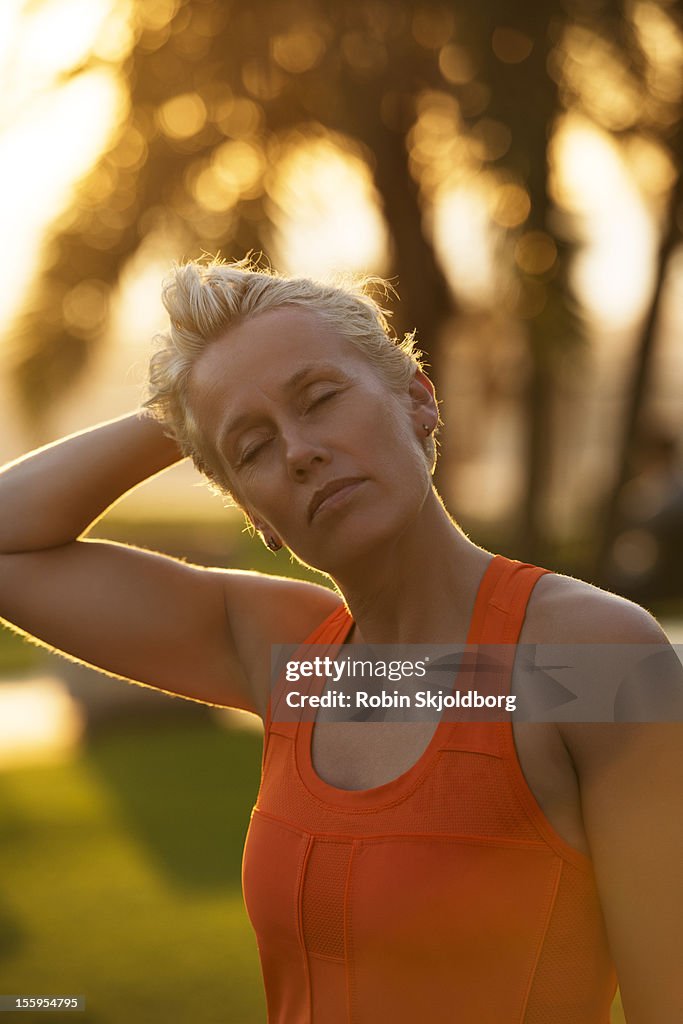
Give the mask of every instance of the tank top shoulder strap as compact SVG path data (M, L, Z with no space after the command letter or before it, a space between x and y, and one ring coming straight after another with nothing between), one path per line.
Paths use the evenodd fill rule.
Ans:
M488 567L479 589L468 633L468 644L494 644L517 643L523 624L529 599L538 580L550 570L496 555Z
M499 650L495 654L496 675L489 683L492 692L507 692L511 683L517 644L523 625L530 596L538 580L549 571L536 566L496 555L489 564L478 591L467 639L468 645L511 645L508 655ZM491 753L508 760L513 775L517 772L511 722L491 722L481 719L462 721L456 719L444 732L443 748ZM481 685L485 678L480 675L470 679L466 674L464 685ZM502 667L504 676L499 675Z
M497 555L490 565L481 586L471 623L468 642L472 644L517 644L522 630L529 600L536 584L541 577L552 571ZM592 872L591 862L558 834L545 816L524 775L516 749L512 722L507 720L498 722L473 721L465 724L464 729L456 725L449 732L450 746L454 749L464 749L495 754L505 762L507 775L518 797L520 812L524 814L526 821L534 822L540 834L556 853L583 871ZM511 647L508 658L502 657L509 669L506 690L511 680L517 647ZM499 666L502 654L498 651L496 659Z
M310 645L319 645L332 646L343 642L352 624L351 616L346 605L342 603L323 620L301 644L296 656L304 658L303 648ZM277 707L282 695L281 691L283 680L279 678L271 681L270 691L267 704L264 722L264 761L273 719L273 714L277 712Z

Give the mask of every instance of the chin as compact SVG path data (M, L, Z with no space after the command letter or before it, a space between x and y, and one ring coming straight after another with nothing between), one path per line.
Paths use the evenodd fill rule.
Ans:
M392 515L391 521L381 524L375 519L361 523L340 524L335 528L331 526L325 537L325 543L316 550L299 557L310 566L336 579L342 578L351 571L368 567L384 549L389 553L414 517L406 517L405 523Z

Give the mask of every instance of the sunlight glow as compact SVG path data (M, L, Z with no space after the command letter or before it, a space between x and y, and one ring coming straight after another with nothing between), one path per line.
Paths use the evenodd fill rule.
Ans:
M71 392L60 413L60 433L72 433L93 423L112 418L139 407L152 348L151 339L168 326L168 318L161 301L161 282L169 271L173 257L181 259L185 250L182 238L173 234L170 226L162 221L150 232L124 268L112 299L112 315L108 325L106 343L100 346L89 372ZM117 519L177 520L196 523L224 521L227 530L242 523L241 513L224 505L223 501L209 491L204 480L187 459L146 482L144 486L128 493L116 507Z
M49 0L36 7L35 11L26 11L12 26L12 42L3 56L3 74L11 79L12 89L2 97L3 114L13 107L20 109L35 96L51 88L59 78L85 62L94 50L103 60L120 60L132 43L132 28L128 3L117 0Z
M633 15L635 24L640 37L640 42L648 56L650 66L648 72L650 89L655 97L674 104L679 103L683 97L683 34L676 20L670 16L663 7L651 2L641 2L634 5Z
M142 54L150 54L166 39L181 47L190 5L167 0L0 0L0 153L5 187L0 195L3 288L0 323L12 321L45 254L43 246L77 194L77 209L68 223L87 233L91 211L101 225L83 238L94 251L107 249L137 214L136 175L157 137L184 162L176 191L167 197L162 184L154 204L138 217L143 246L125 270L112 305L94 267L91 279L73 283L63 305L71 329L103 338L88 371L59 411L63 433L135 406L151 336L160 324L159 285L171 257L192 256L182 225L190 220L202 247L234 250L243 238L262 237L278 270L325 279L341 272L390 273L391 225L386 223L372 176L373 153L319 125L302 124L292 135L274 132L258 99L320 63L330 42L323 23L305 21L271 40L274 74L262 76L254 60L244 67L254 98L221 71L215 89L189 73L211 32L199 32L179 65L169 58L161 93L129 117L129 56L137 38ZM596 322L601 340L632 332L650 297L659 226L676 174L665 132L645 132L640 123L662 126L681 98L681 37L663 8L646 0L635 0L634 20L649 66L646 90L614 46L579 25L558 42L553 60L563 103L573 112L563 117L551 143L552 191L559 225L581 243L570 269L581 311ZM420 191L420 212L460 305L504 317L531 317L545 302L544 281L554 273L557 251L552 237L535 220L526 181L504 173L501 162L513 143L510 127L488 114L490 89L457 32L457 20L444 6L439 16L417 7L411 25L416 45L431 51L446 82L460 86L456 92L434 88L415 94L414 121L405 139L410 171ZM385 47L350 31L340 41L341 58L362 75L382 70L387 58ZM514 64L530 57L530 37L498 27L490 43L498 60ZM381 115L401 133L408 127L398 93L387 93ZM490 508L502 493L515 496L516 481L499 475L486 485ZM181 509L165 475L159 484L159 504L170 516ZM665 310L679 306L680 259L672 272ZM524 280L524 302L517 298L514 264ZM116 147L92 174L93 165L116 138ZM156 482L139 493L152 507ZM672 372L667 371L668 394L676 398ZM614 141L606 129L631 129ZM490 448L504 447L504 438L493 437ZM103 314L114 313L105 330Z
M22 59L39 70L39 74L45 81L81 63L89 54L93 39L105 13L104 5L85 0L53 0L39 6L37 10L24 16L20 41Z
M276 230L277 268L289 273L306 274L320 279L341 271L362 272L370 268L379 273L386 268L388 243L386 229L379 210L368 167L361 158L327 138L314 138L290 147L281 160L270 189Z
M3 168L3 189L0 195L0 220L4 242L0 255L0 272L5 286L0 301L0 321L7 322L19 306L23 293L35 271L36 252L40 251L42 237L49 221L67 207L77 178L85 172L96 158L124 114L124 95L119 79L112 71L104 68L83 73L63 87L54 90L32 105L31 113L0 137L0 163Z
M78 180L89 169L127 113L127 100L118 68L104 63L69 78L69 73L100 48L99 56L120 59L123 47L132 45L129 0L50 0L29 13L25 3L3 3L0 19L0 75L5 87L0 93L0 160L3 170L3 189L0 195L0 221L4 243L0 257L0 272L5 286L0 301L0 321L6 324L18 309L34 272L47 226L67 208Z
M554 166L554 190L558 200L585 224L584 245L574 264L573 275L575 287L592 315L614 327L626 326L642 313L652 288L653 260L657 236L654 222L616 144L600 129L577 116L567 116L553 143L550 159Z
M195 92L176 95L165 102L159 109L157 113L157 119L162 130L170 139L183 140L191 137L203 128L207 117L207 109L201 97Z
M3 682L0 688L0 768L15 767L19 765L60 760L77 746L84 732L84 718L77 704L70 696L64 684L55 678L47 677L18 682Z
M489 191L481 180L473 179L471 183L449 190L443 190L436 198L434 206L434 242L451 287L460 298L478 304L486 305L492 301L496 283L495 279Z
M587 25L571 24L565 30L563 38L553 57L553 61L559 65L555 70L561 77L562 87L577 99L580 106L594 122L614 131L622 131L638 123L646 104L646 95L633 71L622 58L618 45L591 30Z
M6 70L14 50L23 0L5 0L0 6L0 69L2 69L2 77L6 80L9 76ZM3 97L3 106L7 105L7 100Z
M190 188L196 200L209 212L220 212L228 210L240 199L254 198L261 194L263 177L266 167L266 158L262 147L255 142L239 139L227 141L216 147L210 157L199 172L190 174Z

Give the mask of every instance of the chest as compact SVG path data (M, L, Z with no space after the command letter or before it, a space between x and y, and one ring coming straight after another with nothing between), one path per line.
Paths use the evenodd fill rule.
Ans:
M358 790L375 788L403 775L419 760L429 745L435 730L434 722L405 722L327 723L319 720L312 733L311 757L315 773L328 784L344 790ZM515 722L512 727L517 763L515 767L545 817L555 831L573 847L590 856L582 819L578 784L570 757L555 725L548 723L529 723Z

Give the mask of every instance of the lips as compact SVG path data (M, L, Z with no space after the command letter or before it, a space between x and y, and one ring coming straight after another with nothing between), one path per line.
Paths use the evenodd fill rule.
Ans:
M308 516L309 522L311 522L322 504L328 499L347 488L357 485L363 482L363 478L342 478L328 483L314 493L308 508Z

